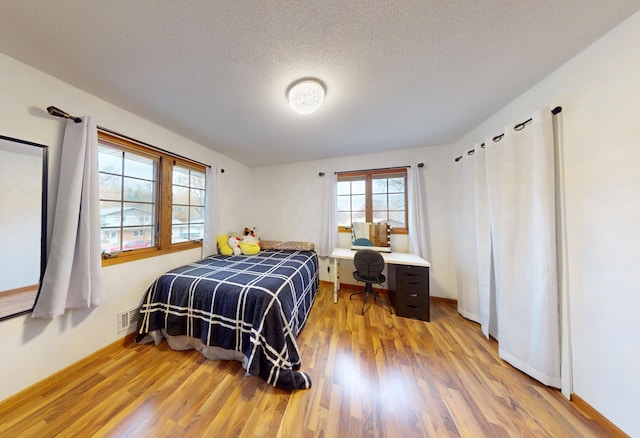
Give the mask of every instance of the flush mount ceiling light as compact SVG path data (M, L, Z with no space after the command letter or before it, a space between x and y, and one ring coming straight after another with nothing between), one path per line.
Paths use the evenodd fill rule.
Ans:
M287 91L287 96L293 110L301 114L310 114L318 110L322 103L324 98L325 92L324 84L316 79L301 79L291 84Z

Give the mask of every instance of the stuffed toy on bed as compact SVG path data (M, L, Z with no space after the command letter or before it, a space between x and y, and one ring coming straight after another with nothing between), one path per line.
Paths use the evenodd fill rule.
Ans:
M244 255L254 255L259 253L260 249L258 238L255 235L255 234L252 228L249 233L245 234L239 243L241 250ZM248 228L245 228L245 232L247 232Z
M218 245L219 253L222 255L228 256L233 255L233 250L229 245L228 240L229 242L229 239L227 235L218 235L216 240Z
M232 249L233 255L240 255L243 253L240 246L241 240L241 238L236 236L232 236L228 238L228 244L231 249Z

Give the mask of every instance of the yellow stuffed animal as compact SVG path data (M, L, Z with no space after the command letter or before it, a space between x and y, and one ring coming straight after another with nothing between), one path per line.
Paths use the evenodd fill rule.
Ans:
M229 246L228 241L228 236L226 235L218 235L217 238L217 242L220 254L228 256L233 254L233 249Z
M260 249L259 243L253 231L251 229L250 233L244 235L243 239L238 243L244 255L254 255L259 253ZM247 230L245 227L245 234Z

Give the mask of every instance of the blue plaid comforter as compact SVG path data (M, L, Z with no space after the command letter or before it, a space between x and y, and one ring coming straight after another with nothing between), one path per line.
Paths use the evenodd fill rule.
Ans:
M244 356L248 374L260 376L271 385L288 390L309 388L312 380L306 373L299 371L301 360L296 338L305 323L315 297L318 284L318 261L316 253L312 251L275 250L261 252L254 256L213 256L175 269L159 277L147 290L140 312L136 342L148 342L147 334L164 329L167 335L196 337L205 345L241 352Z

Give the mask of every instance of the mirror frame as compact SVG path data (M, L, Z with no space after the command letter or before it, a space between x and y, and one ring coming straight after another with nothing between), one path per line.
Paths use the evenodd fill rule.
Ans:
M0 140L10 141L29 146L40 148L42 153L42 171L41 175L42 179L41 185L42 189L41 196L41 225L40 272L38 282L38 290L32 306L28 309L0 317L0 321L12 318L32 312L39 297L46 265L47 228L48 188L48 146L41 144L2 135L0 135Z

